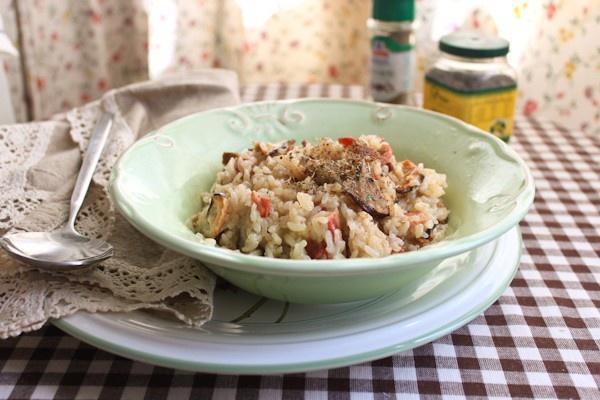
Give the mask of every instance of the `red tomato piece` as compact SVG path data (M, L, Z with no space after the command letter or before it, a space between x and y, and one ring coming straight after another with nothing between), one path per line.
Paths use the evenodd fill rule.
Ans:
M342 146L347 147L351 145L355 142L355 139L351 137L341 137L343 138L338 138L338 141Z
M337 208L334 212L332 212L328 218L327 226L329 231L333 232L334 234L335 230L340 228L340 221L339 212Z
M420 211L411 211L405 214L410 218L410 224L413 225L420 224L424 224L427 220L428 219L426 214Z
M257 206L257 208L261 217L264 218L268 217L270 213L270 199L267 197L258 195L257 193L253 191L251 195L251 199Z
M389 145L390 144L384 143L379 150L379 152L381 156L381 161L384 165L390 163L392 159L393 155L393 151Z

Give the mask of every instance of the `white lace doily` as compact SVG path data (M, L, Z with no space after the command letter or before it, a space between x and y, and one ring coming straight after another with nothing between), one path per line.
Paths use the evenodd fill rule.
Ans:
M119 156L136 138L117 113L110 139L95 174L83 208L77 220L78 231L88 236L108 239L115 248L115 256L93 269L78 273L50 273L38 271L18 263L0 251L0 339L40 328L50 318L59 318L81 310L92 312L125 311L140 309L163 310L190 325L199 326L211 317L214 276L206 269L192 260L165 250L139 233L115 213L106 189L111 168ZM70 192L92 129L100 112L99 103L94 103L72 111L52 121L0 127L0 234L13 230L41 231L55 229L63 224L67 217Z

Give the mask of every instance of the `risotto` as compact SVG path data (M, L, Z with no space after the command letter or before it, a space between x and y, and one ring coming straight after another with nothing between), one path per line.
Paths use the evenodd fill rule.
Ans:
M239 153L227 152L223 154L223 167L210 191L201 194L202 210L191 218L191 227L203 241L245 253L280 258L305 259L325 259L371 257L379 257L418 249L440 239L446 227L449 213L442 200L446 183L446 176L408 160L396 161L390 145L378 136L369 135L356 138L322 139L314 145L305 141L298 145L294 140L274 144L259 142L251 149Z

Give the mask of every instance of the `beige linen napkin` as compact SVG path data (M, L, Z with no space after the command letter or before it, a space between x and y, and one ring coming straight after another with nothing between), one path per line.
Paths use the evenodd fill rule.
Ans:
M0 337L4 338L40 328L50 318L59 318L81 310L95 312L149 309L166 311L187 324L199 326L211 318L214 275L192 260L165 250L136 231L116 213L106 190L111 168L126 148L143 135L179 117L207 109L239 103L237 79L233 72L222 70L205 70L192 74L136 84L109 92L100 100L58 116L49 121L0 127L0 234L16 230L40 231L57 229L66 221L70 196L83 154L95 123L103 108L112 111L115 117L111 133L77 222L78 229L85 235L107 239L115 247L115 256L91 270L77 273L50 273L38 271L16 262L0 250Z

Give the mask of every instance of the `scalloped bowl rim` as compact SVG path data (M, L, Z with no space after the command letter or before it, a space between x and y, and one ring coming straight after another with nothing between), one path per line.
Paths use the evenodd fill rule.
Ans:
M278 100L256 102L198 112L175 120L147 135L166 129L179 122L202 115L232 111L252 105L283 104L291 104L311 102L320 102L365 105L363 106L408 109L412 112L425 114L432 118L445 120L468 134L476 136L488 142L505 155L519 164L525 180L525 184L515 199L515 205L508 215L498 222L483 230L457 239L439 242L415 251L375 258L358 258L327 260L309 260L283 259L245 254L234 250L192 242L158 228L141 215L132 218L126 209L135 209L119 188L119 176L122 172L121 167L140 142L140 139L128 148L121 156L112 170L109 187L109 192L118 210L134 227L153 240L166 247L196 259L231 269L267 273L306 275L355 273L379 271L407 267L443 259L462 253L480 246L500 236L519 223L527 213L533 201L535 190L533 177L529 168L513 149L493 135L458 119L444 114L409 106L385 104L359 100L306 98L304 99Z

